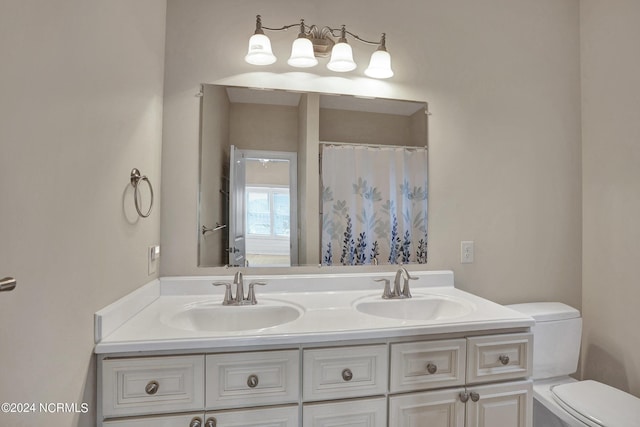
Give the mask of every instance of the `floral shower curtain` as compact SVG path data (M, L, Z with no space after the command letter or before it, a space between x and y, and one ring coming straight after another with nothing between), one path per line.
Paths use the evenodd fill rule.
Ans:
M422 147L407 147L322 144L322 264L330 265L396 264L413 262L427 263L427 149Z

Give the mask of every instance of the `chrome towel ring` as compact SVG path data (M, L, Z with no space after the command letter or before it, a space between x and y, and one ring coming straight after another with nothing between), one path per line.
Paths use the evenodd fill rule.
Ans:
M133 168L131 172L130 178L131 184L134 188L134 201L136 210L140 217L146 218L150 215L153 205L154 201L154 197L153 188L147 176L141 174L137 168ZM140 181L146 181L149 187L151 199L148 211L144 214L141 210L139 204L139 193L138 186L140 183Z

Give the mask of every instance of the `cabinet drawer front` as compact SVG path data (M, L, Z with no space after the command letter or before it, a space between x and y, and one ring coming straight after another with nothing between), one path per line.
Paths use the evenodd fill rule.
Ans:
M303 384L303 399L306 401L343 398L348 397L362 397L385 393L387 388L388 351L386 345L376 345L372 346L346 347L337 348L305 350L303 358L304 373Z
M291 403L298 401L299 387L299 350L294 350L278 351L237 353L206 355L207 374L206 383L206 407L210 409L244 407L258 405Z
M521 334L510 334L478 337L468 338L467 377L467 383L471 384L482 382L530 377L532 373L532 356L533 348L532 341L533 337L531 333L523 333Z
M200 410L204 409L204 355L191 356L111 359L104 360L102 367L102 401L104 417L145 414Z
M195 420L199 419L202 425L204 419L204 413L198 413L196 414L170 415L146 417L142 418L127 418L120 420L110 420L102 423L102 427L189 427Z
M464 387L439 391L433 391L389 397L389 427L425 427L432 426L465 427L465 405L460 398L460 393L464 392ZM508 427L504 425L496 425L491 427Z
M299 414L298 405L294 406L246 410L226 411L218 413L214 412L207 412L205 421L212 419L218 427L299 427L298 418Z
M303 407L303 427L387 427L386 398L382 398L355 400L345 402L314 404L305 404Z
M463 385L465 380L466 339L461 339L439 341L392 344L391 351L390 392L400 392Z

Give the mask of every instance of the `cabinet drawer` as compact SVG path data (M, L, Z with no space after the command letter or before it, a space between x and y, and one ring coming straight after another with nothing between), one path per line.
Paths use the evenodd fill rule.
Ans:
M102 423L102 427L188 427L194 424L196 420L200 420L202 426L204 419L204 413L198 413L196 414L166 415L162 416L148 416L141 418L127 418L119 420L110 420Z
M304 371L303 376L303 399L306 401L368 396L385 393L387 388L388 368L388 353L386 345L374 345L372 346L344 347L338 348L305 350L303 358Z
M241 410L218 412L207 412L205 419L206 423L210 420L214 421L213 425L219 427L299 427L298 419L299 413L297 404L296 406L265 408L246 410ZM202 427L209 427L205 422Z
M105 417L114 416L137 415L184 411L204 410L204 355L191 356L109 359L103 361L102 368L102 401L103 413Z
M391 358L390 389L391 393L464 385L465 379L466 339L461 339L397 344L391 344Z
M207 409L243 407L258 405L279 404L297 402L299 393L299 350L294 350L278 351L235 353L207 355L206 360L207 377L206 382L206 405Z
M532 373L532 358L533 348L532 341L533 337L531 333L524 333L520 334L508 334L468 338L467 375L467 383L471 384L483 382L529 377Z
M346 402L306 404L303 407L303 427L351 427L355 426L362 427L387 427L387 405L385 397L371 399L353 400Z

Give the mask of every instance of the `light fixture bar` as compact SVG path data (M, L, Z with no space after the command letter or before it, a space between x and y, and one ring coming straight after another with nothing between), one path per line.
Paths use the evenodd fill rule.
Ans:
M388 78L394 75L390 65L390 56L386 48L386 34L382 33L380 41L372 41L365 39L350 31L343 24L339 29L326 26L321 28L315 25L308 26L302 18L299 23L286 25L279 27L267 27L262 25L261 15L257 15L254 35L250 39L248 52L245 58L246 62L256 65L268 65L274 63L276 59L272 52L269 38L264 34L264 30L275 31L281 31L298 26L300 30L292 45L291 54L287 62L291 66L301 68L314 67L318 62L317 57L332 56L326 67L335 72L346 72L354 70L357 66L353 59L352 49L347 40L347 35L364 44L377 45L377 50L372 54L369 66L365 71L366 75L373 78Z

